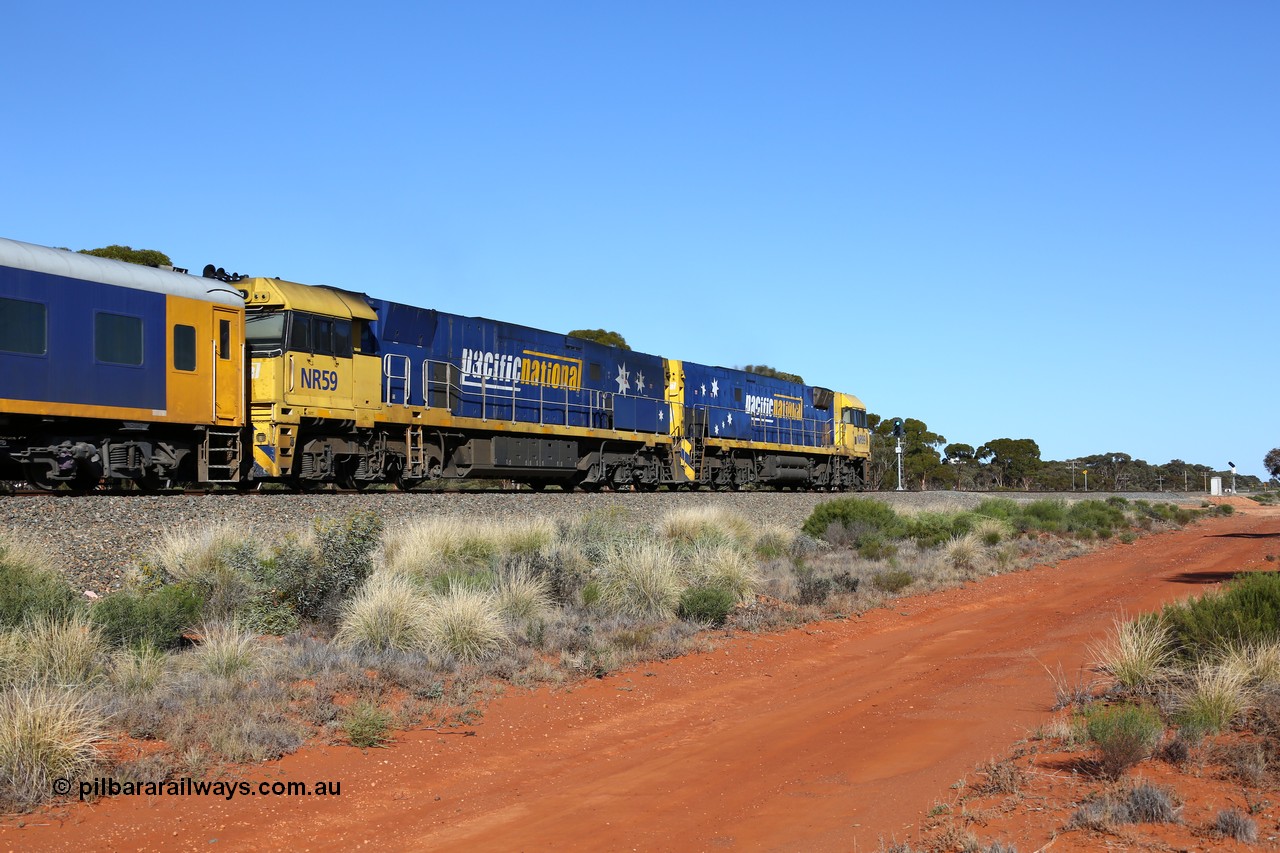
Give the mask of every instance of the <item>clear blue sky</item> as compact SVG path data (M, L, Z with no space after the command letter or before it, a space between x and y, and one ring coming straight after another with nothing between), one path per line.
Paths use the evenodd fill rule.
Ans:
M919 418L954 443L1033 437L1047 460L1119 450L1158 464L1176 458L1263 475L1261 457L1280 442L1280 384L1275 377L1280 243L1280 3L1268 2L558 3L54 3L6 6L0 236L75 249L118 243L161 250L194 271L211 261L230 270L346 287L430 307L559 330L598 326L621 331L635 349L714 364L767 363L862 397L873 413Z

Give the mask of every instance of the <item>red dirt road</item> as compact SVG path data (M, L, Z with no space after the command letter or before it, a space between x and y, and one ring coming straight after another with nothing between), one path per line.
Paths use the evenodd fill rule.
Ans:
M251 779L342 782L340 798L261 796L111 799L31 817L22 829L7 821L0 839L9 846L48 849L253 849L346 850L355 847L436 850L876 850L879 840L905 837L949 786L1041 723L1055 697L1045 666L1074 675L1120 612L1130 615L1200 591L1240 570L1274 566L1263 558L1280 552L1280 510L1255 508L1076 559L898 603L893 609L776 635L738 637L710 653L658 663L558 692L513 690L490 706L471 732L411 732L386 751L317 746L262 768Z

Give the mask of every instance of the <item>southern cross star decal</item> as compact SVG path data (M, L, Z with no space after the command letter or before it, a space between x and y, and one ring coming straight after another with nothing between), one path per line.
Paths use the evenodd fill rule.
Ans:
M658 413L658 418L659 422L663 422L664 420L664 412L660 409Z
M711 386L711 395L713 398L718 396L718 380L714 379Z
M727 416L727 421L729 425L732 425L733 421L732 412L729 412Z
M700 386L700 392L701 396L705 396L706 394L706 388L705 384L704 384Z
M720 433L720 427L721 426L717 425L714 428L714 432L717 437Z
M618 386L617 393L625 395L629 387L629 372L625 369L625 364L621 364L618 369L618 374L615 380Z
M644 378L642 372L638 372L636 380L636 387L637 391L643 393L645 385L644 384Z

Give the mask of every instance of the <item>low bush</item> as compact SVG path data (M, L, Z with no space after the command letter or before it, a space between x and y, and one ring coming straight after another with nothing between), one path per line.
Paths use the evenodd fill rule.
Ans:
M915 579L909 571L898 569L876 572L872 577L872 583L878 589L887 593L897 593L911 585Z
M389 740L388 732L391 721L390 715L368 700L361 700L348 707L342 718L342 726L347 735L349 742L354 746L362 748L380 747Z
M46 616L57 619L66 619L82 607L82 600L68 582L52 565L52 558L40 548L26 540L7 535L0 535L0 628L16 627L31 617Z
M1220 811L1215 820L1214 829L1222 835L1240 842L1250 844L1256 843L1258 836L1256 822L1241 811L1233 808Z
M682 618L713 625L722 625L737 602L737 595L729 590L714 586L696 586L688 589L681 595L678 612Z
M1124 703L1119 705L1091 708L1085 712L1086 729L1090 738L1100 749L1102 770L1109 777L1116 778L1151 754L1163 731L1163 725L1157 712L1149 706Z
M1184 661L1195 661L1206 651L1232 645L1264 644L1280 640L1280 572L1252 572L1239 575L1220 591L1164 607L1160 618L1169 628L1174 652Z
M150 592L137 591L126 588L112 593L95 602L90 611L91 620L99 626L106 640L117 646L149 645L162 650L175 648L183 642L183 635L198 623L204 600L195 588L185 583L166 584Z
M860 498L844 498L818 503L802 527L804 533L814 537L823 537L833 524L847 529L858 528L867 533L879 533L893 539L902 527L902 521L892 507L882 501Z

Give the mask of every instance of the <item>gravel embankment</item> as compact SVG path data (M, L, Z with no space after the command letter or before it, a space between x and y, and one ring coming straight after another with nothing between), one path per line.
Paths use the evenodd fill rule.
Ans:
M99 495L82 497L0 496L0 533L19 532L41 542L60 560L76 586L102 594L121 585L127 568L171 530L228 522L269 543L291 530L308 530L314 517L341 517L361 509L380 513L389 526L399 519L421 515L443 515L464 518L538 515L571 519L594 509L621 507L639 523L654 520L674 508L700 504L724 505L761 524L778 524L799 528L817 503L837 496L827 493L604 493L598 494L457 492L449 493L285 494L281 493L142 496ZM884 492L865 495L889 502L902 510L944 510L969 508L990 495L983 493L934 492ZM1199 504L1202 494L1152 493L1125 493L1125 497ZM1056 496L1039 494L1005 493L1005 497L1024 500ZM1106 497L1101 493L1090 493L1088 497Z

